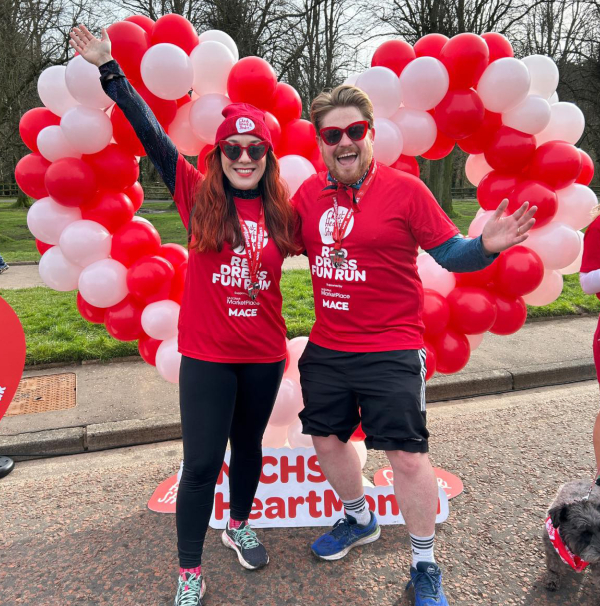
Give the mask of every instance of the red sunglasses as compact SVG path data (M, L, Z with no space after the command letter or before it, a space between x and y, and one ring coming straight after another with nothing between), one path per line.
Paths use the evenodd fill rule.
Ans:
M328 146L337 145L341 140L344 133L353 141L359 141L364 139L369 129L368 121L365 120L352 123L345 128L335 127L326 127L319 130L319 135Z
M260 161L266 154L270 145L268 141L263 141L243 146L237 143L233 143L222 139L218 144L222 152L229 160L234 161L238 160L242 155L244 150L246 151L250 159L254 161Z

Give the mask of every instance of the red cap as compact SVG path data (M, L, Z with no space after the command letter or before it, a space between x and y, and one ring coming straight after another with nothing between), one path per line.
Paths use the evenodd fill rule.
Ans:
M255 135L262 140L268 141L272 148L271 135L265 121L265 113L261 110L252 105L244 103L233 103L222 109L222 114L225 118L217 130L215 140L215 144L233 135L242 134L246 134Z

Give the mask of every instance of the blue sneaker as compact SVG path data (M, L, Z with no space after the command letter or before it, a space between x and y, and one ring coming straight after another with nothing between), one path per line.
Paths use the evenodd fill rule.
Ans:
M313 554L320 558L328 561L341 559L354 547L370 543L376 541L380 536L380 528L373 512L370 512L371 518L369 523L365 526L359 525L353 517L349 515L337 521L330 532L323 535L316 540L311 547Z
M442 577L442 573L440 569L435 563L427 562L419 562L416 568L411 567L410 571L411 579L405 588L407 589L413 584L415 595L415 606L448 606L448 602L445 596L441 583Z

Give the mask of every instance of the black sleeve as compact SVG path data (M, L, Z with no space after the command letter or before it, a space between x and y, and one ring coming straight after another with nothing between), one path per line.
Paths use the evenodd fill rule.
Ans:
M129 82L116 61L112 60L100 66L100 79L104 92L116 103L132 126L144 148L150 160L156 168L172 195L174 195L176 179L176 170L179 153L176 147L157 120L150 108Z

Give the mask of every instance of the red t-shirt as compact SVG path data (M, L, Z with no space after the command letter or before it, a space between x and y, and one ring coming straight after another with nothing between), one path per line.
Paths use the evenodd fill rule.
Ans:
M255 302L247 294L250 279L247 259L242 247L234 250L226 241L221 252L190 252L185 286L179 319L179 352L189 357L212 362L239 363L268 363L283 360L286 354L286 328L282 313L282 300L280 285L283 257L273 241L267 237L264 246L258 278L262 288ZM176 180L174 200L186 230L198 187L203 175L179 154L176 172ZM234 199L238 214L248 227L252 238L256 238L261 199Z
M418 178L377 163L376 173L370 186L359 203L359 210L350 221L342 245L346 252L346 264L340 269L333 268L329 256L333 242L332 233L334 212L332 196L320 197L328 183L325 171L313 176L304 182L294 197L294 203L301 221L301 236L308 254L314 294L316 319L309 340L324 348L352 352L388 351L422 348L424 327L422 319L423 291L416 264L418 248L431 249L443 243L457 234L458 230L443 211L429 190ZM338 190L339 223L351 205L351 196L346 192Z
M584 235L584 243L582 260L580 272L585 273L600 269L600 217L596 217L588 227ZM600 293L596 293L596 295L600 300Z

